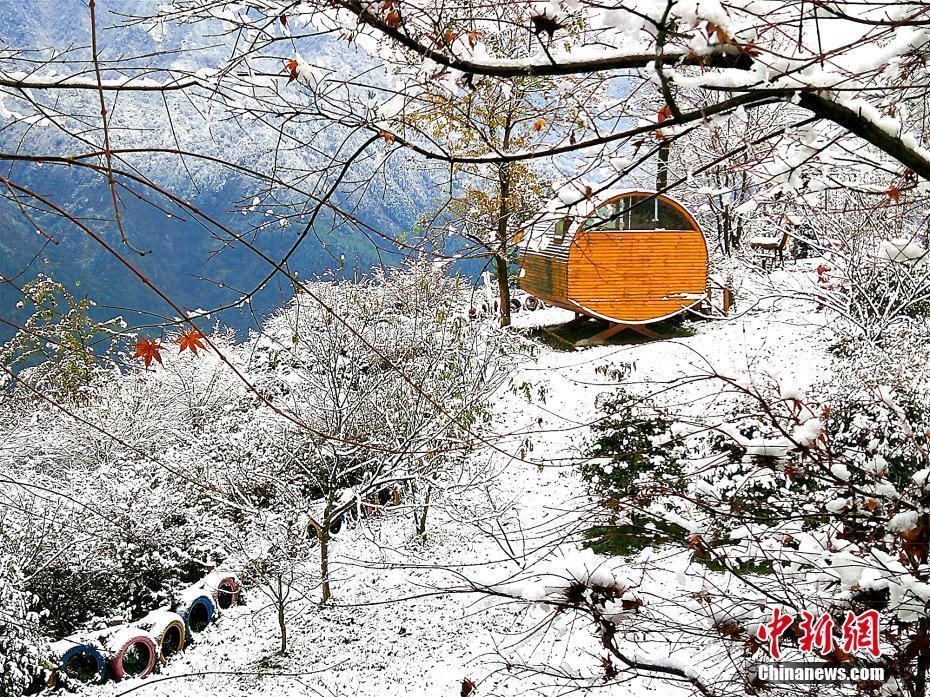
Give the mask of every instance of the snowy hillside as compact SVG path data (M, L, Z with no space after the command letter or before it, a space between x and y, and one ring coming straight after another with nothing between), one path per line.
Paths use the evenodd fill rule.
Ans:
M728 374L769 374L801 390L815 384L829 368L828 333L810 319L811 306L800 304L776 307L766 303L729 322L695 322L695 336L674 340L564 352L542 347L536 357L522 364L494 399L492 428L500 437L494 450L480 450L470 457L491 461L500 473L491 490L496 506L505 513L500 527L469 514L478 508L465 499L436 523L424 543L415 538L407 514L392 513L338 535L333 562L334 600L321 608L313 596L298 600L291 611L290 650L286 656L276 656L279 641L277 620L265 597L253 590L245 607L233 609L159 676L86 690L87 695L121 695L136 690L151 694L198 695L213 691L241 695L290 694L296 695L401 693L412 695L457 695L464 679L477 681L481 694L551 693L546 678L516 667L520 660L555 660L557 665L587 673L597 670L597 661L576 649L590 642L590 629L568 616L538 636L530 631L546 614L531 603L505 602L467 590L470 582L495 585L544 564L570 569L592 563L624 566L622 560L596 560L577 538L592 499L578 476L577 464L585 459L591 440L589 424L600 416L594 400L615 386L604 370L633 364L627 384L670 402L690 404L682 419L697 415L719 400L714 384L695 384L664 393L668 385L704 374L711 367ZM635 580L647 606L666 602L676 583L674 573L659 566ZM551 309L516 315L519 327L570 320L570 313ZM642 678L612 689L611 695L638 695L665 692L668 686ZM765 283L802 282L810 271L795 270L773 274ZM681 656L672 640L654 649ZM532 444L522 460L519 455L524 437ZM663 552L644 550L643 559ZM690 563L691 571L701 575L700 566Z

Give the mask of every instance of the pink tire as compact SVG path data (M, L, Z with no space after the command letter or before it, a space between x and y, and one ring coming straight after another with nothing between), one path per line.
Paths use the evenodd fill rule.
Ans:
M117 680L127 677L144 677L150 674L154 669L156 664L157 648L154 642L148 636L137 636L128 639L117 649L115 655L110 659L109 664L110 675Z
M221 610L225 610L239 603L240 590L236 578L230 576L223 579L217 583L215 594L217 601L217 605Z

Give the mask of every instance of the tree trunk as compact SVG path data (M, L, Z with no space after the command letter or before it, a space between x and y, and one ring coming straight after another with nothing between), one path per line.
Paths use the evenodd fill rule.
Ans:
M279 653L283 655L287 653L288 643L286 623L285 612L285 597L283 589L283 584L282 577L278 575L277 584L277 615L280 637L280 649Z
M725 253L728 257L731 253L731 236L730 238L731 219L728 212L728 208L724 205L722 216L721 215L722 224L718 229L722 229L723 248Z
M496 234L497 240L497 250L495 258L498 282L500 309L500 322L502 327L510 326L511 322L510 292L508 274L508 234L510 210L509 203L511 184L511 171L508 163L501 163L499 170L499 211ZM503 143L503 151L507 151L510 144L510 138L511 124L509 118L504 127Z
M723 221L723 228L725 244L725 252L728 256L732 254L733 249L732 225L733 221L729 204L724 204L722 209Z
M320 536L320 565L322 584L322 602L325 603L329 601L331 597L331 592L329 578L329 563L328 554L329 532L328 527L324 527Z
M510 292L508 276L508 266L506 257L501 254L497 254L495 258L498 281L498 286L500 309L500 323L502 327L510 326L511 322ZM502 242L502 245L506 242Z
M416 530L417 534L421 539L425 540L426 536L426 524L431 495L431 487L428 487L426 493L421 515L419 517L415 516L416 520Z
M670 154L671 144L670 140L665 140L660 143L657 155L658 159L656 178L656 190L660 192L664 191L668 185L668 163Z

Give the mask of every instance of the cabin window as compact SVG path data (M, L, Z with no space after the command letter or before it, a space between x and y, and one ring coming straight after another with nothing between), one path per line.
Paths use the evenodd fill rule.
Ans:
M658 199L646 197L630 197L628 200L629 214L624 230L652 230L657 228L658 208Z
M555 222L555 242L558 244L562 242L568 233L572 221L571 217L565 217Z
M587 222L585 229L610 230L694 230L691 222L675 206L654 196L629 196L598 208Z
M674 230L690 230L694 229L692 223L674 206L664 201L660 201L658 207L658 222L657 229Z
M596 209L585 225L585 229L610 230L620 230L624 229L624 222L629 212L623 207L626 200L622 200L618 202L611 202Z

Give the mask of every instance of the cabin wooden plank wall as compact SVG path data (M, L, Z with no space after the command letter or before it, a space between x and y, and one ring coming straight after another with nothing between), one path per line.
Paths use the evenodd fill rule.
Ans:
M696 221L684 207L666 196L648 192L634 191L614 196L598 206L587 218L575 221L572 230L561 229L557 238L554 225L548 243L541 250L526 250L522 257L520 287L548 303L612 322L628 324L644 324L661 320L700 303L707 294L708 256L706 242Z
M706 247L702 235L695 231L640 231L604 232L590 231L577 235L572 243L568 267L568 297L583 308L608 318L616 318L631 322L648 321L674 314L693 304L695 295L701 295L706 291L707 277Z
M565 249L551 250L545 250L539 253L527 252L522 256L521 265L524 272L519 281L519 287L550 304L565 307L569 306L566 301L567 295L568 259L569 245L567 241L561 245Z

